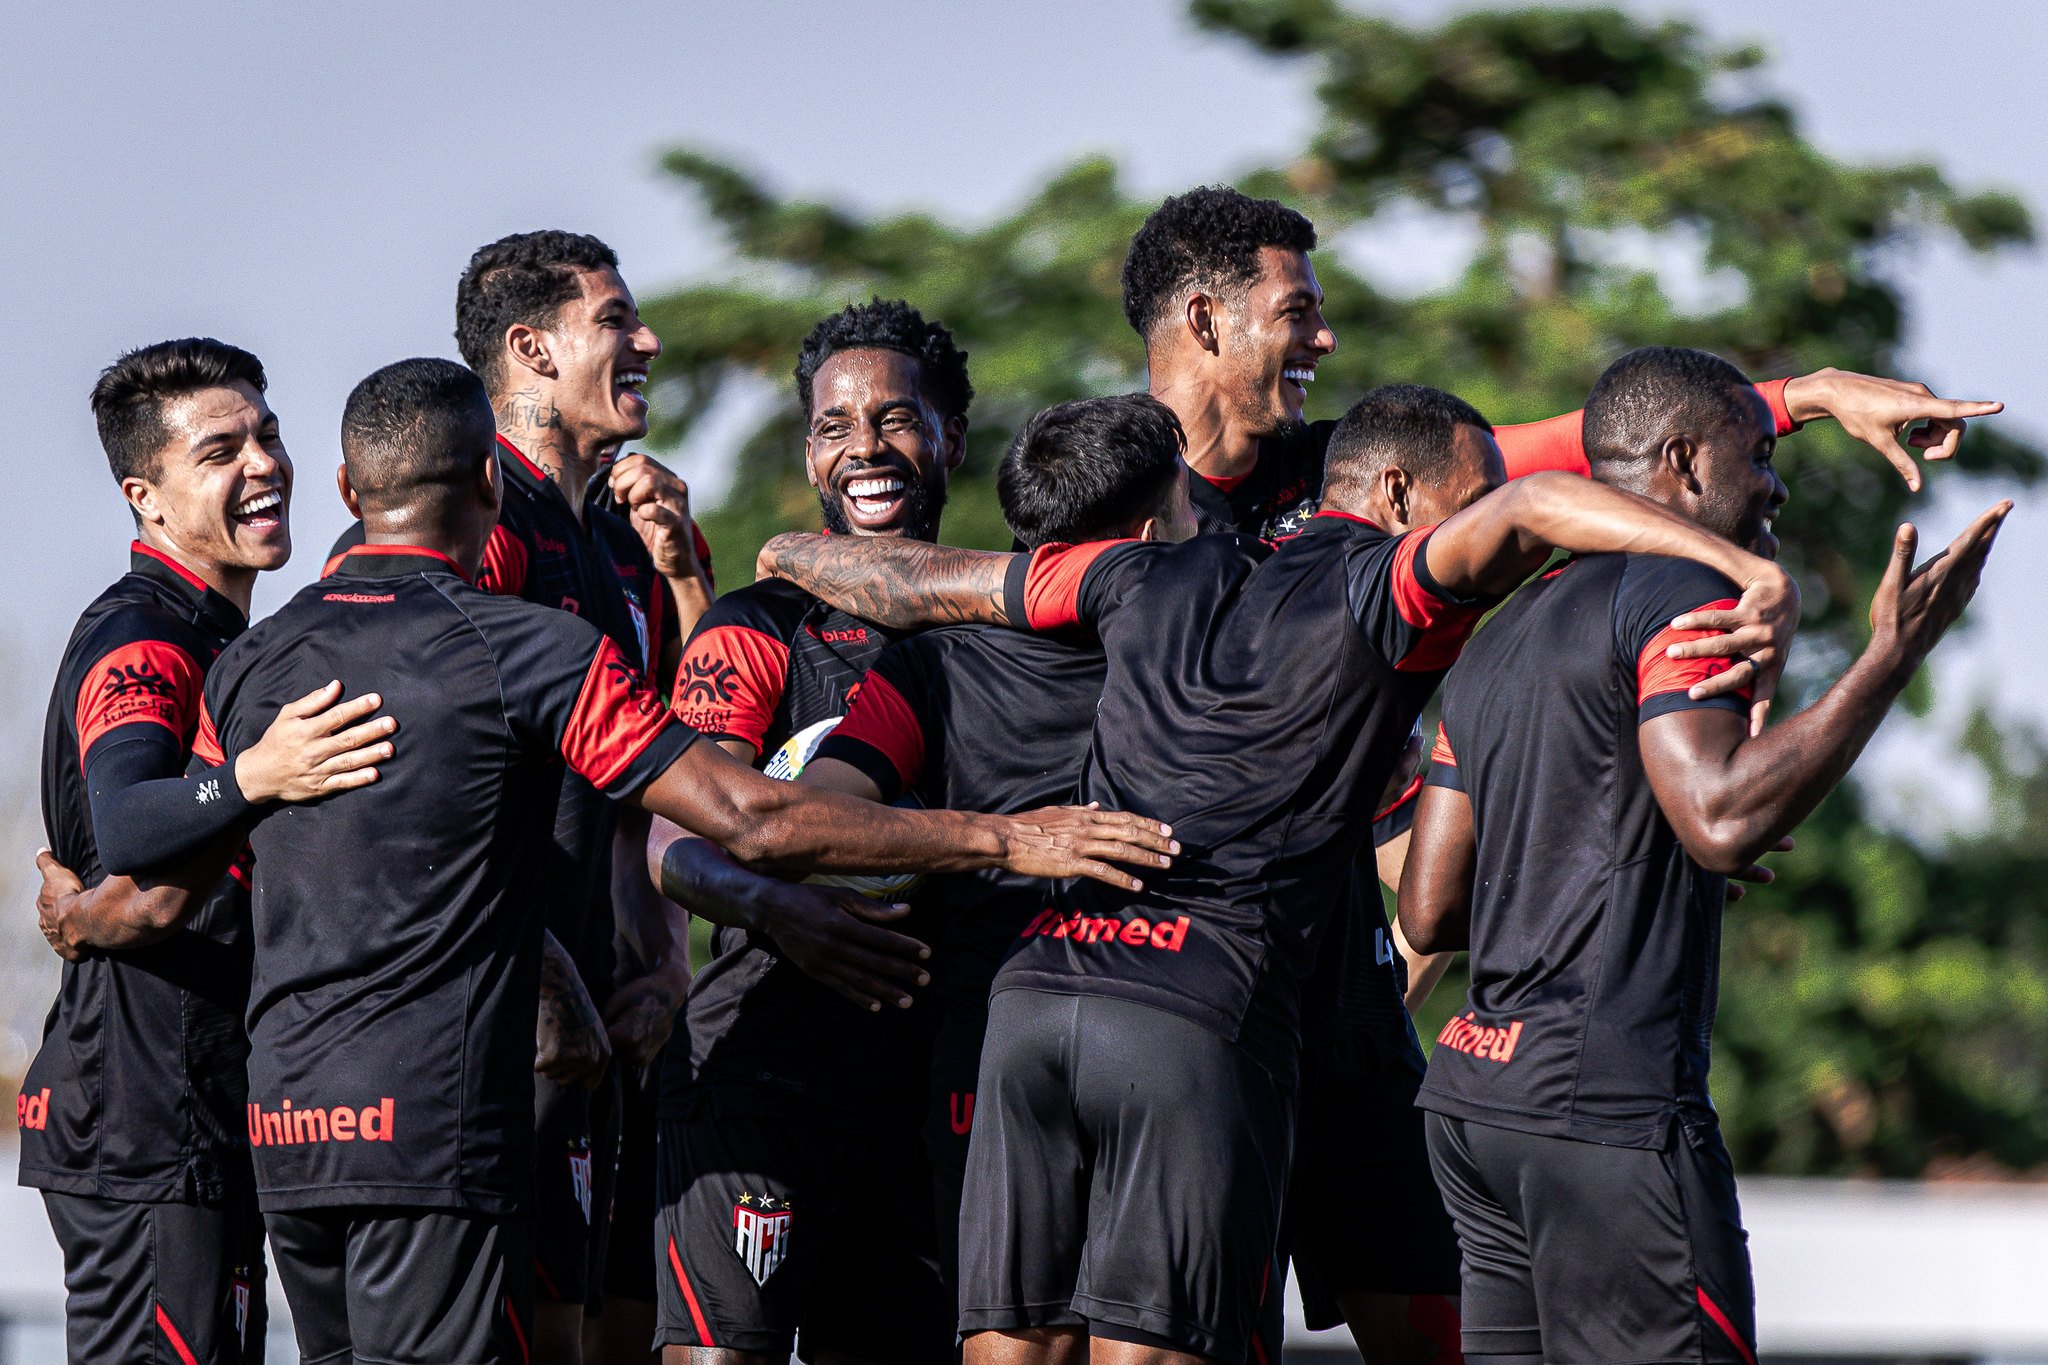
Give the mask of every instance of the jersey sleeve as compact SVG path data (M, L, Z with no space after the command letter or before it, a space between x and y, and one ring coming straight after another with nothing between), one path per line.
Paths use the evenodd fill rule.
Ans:
M1094 626L1121 603L1142 578L1150 560L1161 547L1148 541L1119 540L1067 545L1044 545L1027 555L1015 556L1005 580L1005 609L1010 621L1035 631L1055 631L1081 625Z
M182 645L133 630L121 630L117 625L110 638L95 642L96 657L86 669L74 700L74 717L81 763L89 760L96 746L147 736L168 735L180 752L188 748L198 727L204 673L190 651Z
M1382 846L1412 829L1418 796L1424 784L1423 774L1417 773L1386 808L1375 814L1372 830L1375 847Z
M522 597L527 583L530 555L526 543L501 522L490 533L476 577L476 587L495 595Z
M1502 453L1507 478L1512 479L1541 471L1559 471L1590 477L1590 466L1583 442L1583 409L1540 421L1496 427L1495 438ZM1792 419L1783 394L1790 379L1768 380L1754 386L1771 411L1775 435L1783 436L1798 430L1801 424Z
M821 743L817 755L850 763L876 783L884 801L893 801L905 791L917 788L925 775L932 708L930 694L932 676L921 638L915 637L886 648L860 683L846 715Z
M1456 760L1444 726L1440 721L1429 757L1429 770L1424 784L1459 791L1465 790Z
M515 614L483 627L497 667L508 720L516 738L535 751L557 753L569 767L608 795L621 798L637 791L662 773L697 736L693 729L677 720L616 645L589 623L570 613L523 604Z
M1432 672L1450 667L1491 602L1462 598L1440 585L1428 571L1426 547L1435 527L1426 527L1395 537L1360 543L1347 558L1347 591L1353 617L1370 644L1399 672Z
M1737 604L1737 590L1727 577L1688 561L1646 556L1632 559L1616 591L1614 624L1617 664L1634 685L1639 724L1671 712L1690 709L1723 709L1745 714L1753 691L1747 686L1732 694L1698 701L1687 696L1690 688L1733 667L1737 661L1729 658L1671 659L1665 655L1670 645L1720 634L1714 631L1681 631L1671 628L1671 620L1690 611L1728 609Z
M671 707L682 720L710 738L741 740L759 753L782 700L787 677L794 617L785 620L761 584L721 598L705 613L683 651L671 697Z

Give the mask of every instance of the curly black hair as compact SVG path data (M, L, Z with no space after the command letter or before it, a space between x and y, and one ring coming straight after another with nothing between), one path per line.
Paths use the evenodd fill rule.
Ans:
M940 323L928 321L906 301L874 298L869 303L851 305L819 322L803 340L794 371L802 409L807 422L812 414L813 384L817 371L827 359L838 352L861 349L881 349L899 352L918 360L923 388L945 419L965 418L974 393L967 369L967 352L957 346L950 331Z
M1259 276L1258 251L1269 245L1308 253L1318 244L1314 226L1304 215L1272 199L1255 199L1227 186L1204 186L1167 199L1146 220L1132 240L1121 275L1123 309L1131 326L1145 337L1187 288L1198 285L1208 289L1247 284Z
M545 230L509 235L475 251L457 286L455 340L465 361L494 393L502 381L502 349L506 329L515 324L545 328L553 323L562 305L579 296L578 272L618 268L618 258L611 248L596 237L560 230Z
M1627 464L1654 457L1667 434L1686 431L1698 437L1742 416L1744 405L1756 401L1749 379L1735 366L1718 355L1696 349L1658 346L1635 349L1615 361L1597 380L1585 405L1582 426L1585 450L1592 465Z

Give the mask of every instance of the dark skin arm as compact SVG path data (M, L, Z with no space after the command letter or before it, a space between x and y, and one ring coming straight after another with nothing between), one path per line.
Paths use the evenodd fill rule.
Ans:
M666 770L632 798L636 804L726 848L738 861L768 872L807 875L816 871L971 871L998 866L1025 876L1053 879L1086 876L1126 890L1141 890L1141 881L1111 863L1158 869L1168 865L1178 848L1168 827L1140 816L1075 807L1052 807L1015 816L895 809L816 788L769 779L713 744L693 744Z
M622 1064L638 1070L651 1064L668 1039L691 979L688 945L688 911L659 894L640 870L648 840L650 815L631 807L622 809L613 852L612 900L618 929L645 971L621 983L604 1005L604 1022L612 1051Z
M550 931L544 934L534 1070L557 1084L593 1088L600 1083L612 1055L604 1023L568 952Z
M1982 513L1958 539L1917 571L1911 568L1918 538L1912 526L1901 527L1872 608L1873 636L1863 654L1813 706L1762 737L1751 739L1737 717L1718 710L1688 710L1654 718L1638 730L1645 768L1660 805L1690 855L1706 869L1731 874L1749 865L1801 822L1841 780L1930 650L1956 621L1978 585L1984 563L2011 503L2006 501Z
M120 950L158 942L174 934L204 902L229 865L229 855L195 861L190 867L166 875L138 878L109 876L89 890L49 849L37 853L36 865L44 880L37 897L39 928L53 950L66 961L77 961L93 948Z

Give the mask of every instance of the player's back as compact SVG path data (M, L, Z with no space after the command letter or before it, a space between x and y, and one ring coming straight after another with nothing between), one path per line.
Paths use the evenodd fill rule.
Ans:
M1522 590L1478 635L1445 685L1444 718L1430 782L1465 790L1472 807L1478 857L1472 904L1469 1011L1446 1027L1430 1070L1425 1106L1445 1113L1568 1137L1638 1146L1660 1142L1673 1111L1706 1113L1706 1075L1725 881L1692 862L1659 807L1643 766L1637 726L1676 709L1705 705L1743 709L1739 701L1691 702L1686 690L1726 662L1665 660L1673 616L1735 596L1727 580L1697 565L1653 556L1602 555L1576 559Z

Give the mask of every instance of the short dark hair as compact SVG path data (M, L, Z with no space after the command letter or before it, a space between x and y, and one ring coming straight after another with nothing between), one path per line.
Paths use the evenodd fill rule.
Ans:
M937 321L928 321L906 301L874 298L869 303L851 305L819 322L803 340L794 371L802 410L807 422L812 414L814 381L817 371L832 355L848 350L877 349L896 351L918 361L922 388L945 419L965 418L973 396L965 351L956 344L951 332Z
M563 305L579 296L578 273L618 268L618 258L611 248L595 236L559 230L545 230L508 235L475 251L457 284L455 340L466 363L493 391L503 382L503 341L507 329L516 324L543 329L554 324Z
M209 337L191 337L165 341L128 351L100 373L90 396L100 440L115 479L156 477L158 457L169 434L163 420L163 407L169 400L193 392L245 382L261 394L268 384L261 362L252 353Z
M1001 461L997 476L998 498L1005 520L1020 542L1032 548L1051 543L1075 543L1123 535L1161 508L1179 472L1185 436L1175 412L1146 393L1063 402L1036 413L1017 433Z
M1269 246L1304 252L1312 251L1318 243L1315 228L1306 216L1272 199L1255 199L1227 186L1204 186L1166 200L1145 221L1132 240L1121 272L1124 316L1141 336L1147 336L1187 288L1199 286L1211 291L1250 283L1260 275L1259 250Z
M1582 437L1589 464L1613 466L1654 457L1668 435L1685 431L1703 433L1739 416L1753 391L1749 380L1735 365L1709 352L1689 348L1654 346L1633 350L1611 364L1596 382L1586 402L1582 422Z
M1448 477L1454 469L1456 429L1468 425L1490 434L1493 428L1474 406L1443 390L1419 384L1389 384L1370 390L1345 413L1331 433L1326 456L1326 481L1331 485L1359 487L1387 468L1400 468L1425 485Z
M480 457L489 458L495 435L494 413L482 382L469 368L441 358L414 358L384 366L358 383L347 398L342 419L341 444L350 480L359 497L380 507L404 506L425 488L457 488L475 475Z

